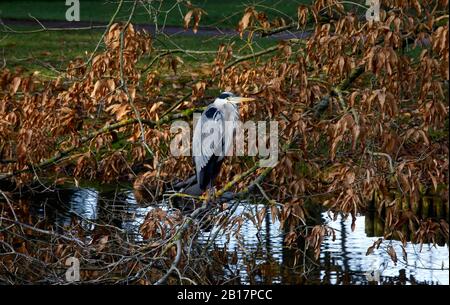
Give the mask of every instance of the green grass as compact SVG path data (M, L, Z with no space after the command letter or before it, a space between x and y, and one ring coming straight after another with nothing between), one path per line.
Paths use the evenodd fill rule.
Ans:
M21 34L14 33L0 34L0 55L5 61L7 68L12 69L20 68L30 72L38 71L44 76L56 76L58 71L64 71L70 61L78 57L87 58L94 49L102 34L103 30L80 30L76 31L50 31ZM210 37L199 35L180 35L169 36L159 35L153 40L154 49L177 49L211 51L216 51L221 43L233 43L235 53L242 55L261 50L278 43L272 39L264 38L255 39L252 48L237 36ZM195 69L202 63L210 63L214 58L214 54L191 55L176 53L183 59L185 68ZM143 58L138 64L142 67L146 66L151 60L154 54ZM29 27L19 27L19 31L31 30ZM99 51L104 49L102 44Z
M54 76L58 73L55 70L64 70L69 61L77 57L86 57L94 48L102 34L102 30L86 30L82 31L58 31L24 34L0 33L0 53L6 61L6 67L13 69L19 67L31 72L40 71L43 75ZM208 14L203 16L200 25L227 28L236 28L246 6L253 5L259 10L263 10L271 17L290 15L295 18L298 4L308 3L312 1L300 0L293 1L247 0L242 1L234 0L223 1L191 0L193 4L206 10ZM32 19L31 15L39 20L65 20L65 14L67 7L64 0L17 0L13 1L0 1L0 18ZM180 48L194 50L216 50L221 43L235 43L238 50L245 54L253 50L236 36L216 38L198 35L192 36L175 35L170 37L159 35L153 45L157 48ZM117 1L95 0L80 0L81 21L93 21L106 22L110 19L117 7ZM189 10L182 4L178 5L176 0L165 0L160 3L155 0L152 5L160 7L157 19L158 24L182 26L183 15ZM132 21L136 23L153 23L153 20L143 6L138 6ZM186 65L191 65L196 62L209 62L213 59L213 55L204 55L188 56L184 54L176 54L182 58ZM252 47L255 52L276 43L270 39L258 39ZM130 12L131 1L126 1L118 15L117 20L126 20ZM18 26L12 28L16 30L30 30L40 28L36 25L32 27ZM146 64L144 59L141 64Z
M296 20L297 9L298 5L304 3L308 4L312 2L307 0L281 0L277 1L269 0L243 0L245 1L233 0L222 1L214 0L191 0L192 4L205 10L208 14L203 16L200 23L201 26L215 26L225 28L235 28L243 14L245 7L250 6L254 6L259 11L265 11L269 18L284 17L288 22L290 17ZM65 14L68 7L63 0L48 0L44 1L36 0L16 0L12 1L0 1L0 18L32 19L30 15L40 20L65 20ZM183 17L189 9L183 4L177 4L177 0L163 0L162 2L154 1L147 11L143 6L139 5L132 21L135 23L154 23L154 11L160 11L157 15L157 21L159 25L165 24L179 26L183 26ZM96 21L107 22L115 11L118 1L92 0L80 0L80 17L81 21ZM128 17L131 7L133 1L126 1L123 6L118 16L118 20L124 20Z
M5 60L6 67L11 69L20 68L31 72L38 71L45 75L53 76L57 74L53 69L60 70L64 70L70 60L80 56L86 56L86 53L93 51L98 40L101 36L101 31L62 31L60 32L43 32L27 34L9 34L3 35L0 39L0 53ZM25 30L28 28L21 28Z

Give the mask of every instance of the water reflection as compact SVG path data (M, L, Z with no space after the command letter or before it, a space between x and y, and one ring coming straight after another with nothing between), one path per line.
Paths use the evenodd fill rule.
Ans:
M81 190L64 189L54 192L39 193L35 195L30 203L30 210L34 216L49 223L55 224L58 231L62 231L64 227L70 226L75 218L82 219L81 224L85 230L94 230L93 223L88 220L92 221L98 219L97 208L99 197L99 191L90 188L80 189Z
M235 253L236 259L233 267L227 270L226 274L231 277L239 275L241 282L254 284L259 283L281 283L282 281L280 272L272 272L274 267L276 269L283 264L283 233L279 228L279 223L272 224L270 210L267 210L266 214L260 226L249 220L244 221L238 235L233 235L233 227L226 231L221 231L216 239L215 245L220 248L227 246L229 251ZM259 213L257 212L266 207L262 205L250 205L240 204L233 213L235 216L242 215L246 213L250 215ZM219 228L215 228L199 237L199 243L206 245L210 240L211 236L214 236Z
M328 237L322 245L321 264L332 264L335 269L324 270L320 273L321 279L332 284L349 282L350 283L367 283L369 278L375 279L378 275L381 281L386 283L390 282L410 284L418 283L439 284L449 285L449 251L448 246L435 246L425 244L421 252L418 245L408 243L405 249L407 261L403 258L401 245L400 241L390 241L397 254L398 261L395 265L386 250L389 241L385 241L379 249L374 250L373 254L366 256L367 250L379 237L368 237L365 231L365 216L358 216L356 222L355 232L351 232L351 219L345 220L340 217L335 221L329 221L329 225L336 230L336 238L334 242Z
M407 260L402 259L401 243L397 241L391 241L399 260L395 265L386 250L386 240L379 249L369 256L365 255L368 247L378 238L369 232L369 237L365 230L366 216L358 216L356 220L356 230L351 232L351 219L346 220L340 217L334 222L323 213L323 220L336 230L336 241L326 238L322 246L319 261L315 262L285 247L283 234L278 222L273 223L269 208L260 226L248 219L241 224L240 234L233 235L233 230L224 231L216 227L203 232L195 239L200 249L209 243L212 236L217 236L212 248L218 250L227 247L227 265L213 267L222 268L223 274L233 283L253 283L314 284L318 283L331 284L366 284L374 280L380 283L388 283L413 284L417 283L436 284L449 284L449 251L447 245L434 247L426 244L419 253L419 246L408 243L406 248ZM106 191L89 188L68 189L35 197L31 203L30 207L36 217L54 224L60 231L71 224L76 217L86 231L93 231L97 229L95 223L112 225L125 231L135 243L143 241L139 233L139 228L148 212L157 206L142 206L137 203L132 192L126 189L115 188ZM239 203L233 215L251 214L256 215L265 205ZM169 206L163 202L157 207L169 210Z

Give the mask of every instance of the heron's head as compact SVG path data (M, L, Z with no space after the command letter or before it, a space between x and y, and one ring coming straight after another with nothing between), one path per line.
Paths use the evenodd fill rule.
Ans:
M220 97L216 98L215 103L220 104L232 104L230 105L236 106L241 103L255 100L254 98L240 97L230 92L223 92L218 96Z

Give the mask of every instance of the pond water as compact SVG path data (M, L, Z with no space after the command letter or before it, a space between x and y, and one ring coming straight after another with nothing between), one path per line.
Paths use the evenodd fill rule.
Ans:
M366 251L379 237L366 235L366 215L357 216L355 232L351 230L351 220L340 217L333 221L325 212L322 216L323 222L335 229L336 234L334 242L330 236L323 242L319 259L315 261L310 257L298 253L284 247L283 235L278 222L272 223L270 212L268 210L260 226L249 220L243 222L239 237L220 230L212 249L221 249L226 245L230 256L234 257L233 264L228 263L225 272L231 283L256 284L260 283L303 284L399 284L449 284L449 245L437 246L424 244L421 252L419 245L408 243L406 247L406 261L402 252L401 243L397 241L385 241L371 254L366 257ZM31 204L32 213L38 217L54 223L61 231L63 226L69 225L73 217L81 218L83 227L91 231L97 223L107 223L125 230L137 242L144 242L139 233L139 227L148 212L158 206L141 206L135 199L132 191L125 189L106 192L91 188L65 189L50 196L40 195L34 198ZM261 210L264 205L244 203L239 203L234 213L238 215L245 213L254 214L255 210ZM209 244L209 238L215 235L218 228L213 227L197 236L196 241L200 246ZM395 248L399 261L395 265L386 250L389 243ZM167 204L161 203L158 207L169 209Z

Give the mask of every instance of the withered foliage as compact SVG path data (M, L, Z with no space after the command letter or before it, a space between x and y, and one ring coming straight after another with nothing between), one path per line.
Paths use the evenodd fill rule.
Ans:
M0 179L13 180L18 186L29 183L37 176L72 176L78 179L99 179L105 181L133 178L136 189L163 190L167 184L189 177L193 172L191 158L170 156L170 120L188 117L203 104L208 89L230 90L240 95L257 97L257 101L241 107L242 120L276 120L279 124L280 153L277 165L271 169L256 169L233 185L237 192L243 191L255 181L269 202L272 216L278 219L286 233L286 243L294 247L300 235L304 235L318 257L323 237L333 234L332 229L320 225L306 231L308 216L307 202L322 206L335 214L342 213L355 219L357 213L373 208L385 219L384 237L433 243L439 234L448 240L448 116L449 46L448 23L448 0L422 1L382 0L380 21L367 21L334 0L319 0L308 6L299 6L294 27L311 30L305 40L293 39L279 42L278 46L253 56L235 56L239 51L232 45L219 45L216 58L202 76L192 73L189 97L180 101L161 92L177 90L175 85L160 77L167 63L174 73L181 59L168 54L153 71L139 70L136 65L144 56L158 56L148 33L136 31L131 24L113 24L104 37L105 50L88 60L75 58L57 80L42 80L37 74L25 75L18 71L1 70L0 82ZM170 215L156 209L145 221L140 231L152 247L157 247L182 232L190 232L185 226L188 221L179 215ZM292 26L282 19L270 20L266 14L250 7L244 10L237 31L250 42L258 32L275 33ZM252 168L258 158L232 158L226 160L215 186L220 189L233 179ZM188 28L193 17L196 32L203 10L192 7L184 18L184 26ZM147 170L136 178L133 171L140 166ZM28 251L19 241L14 247ZM9 238L0 232L0 241ZM402 229L409 225L409 235Z

